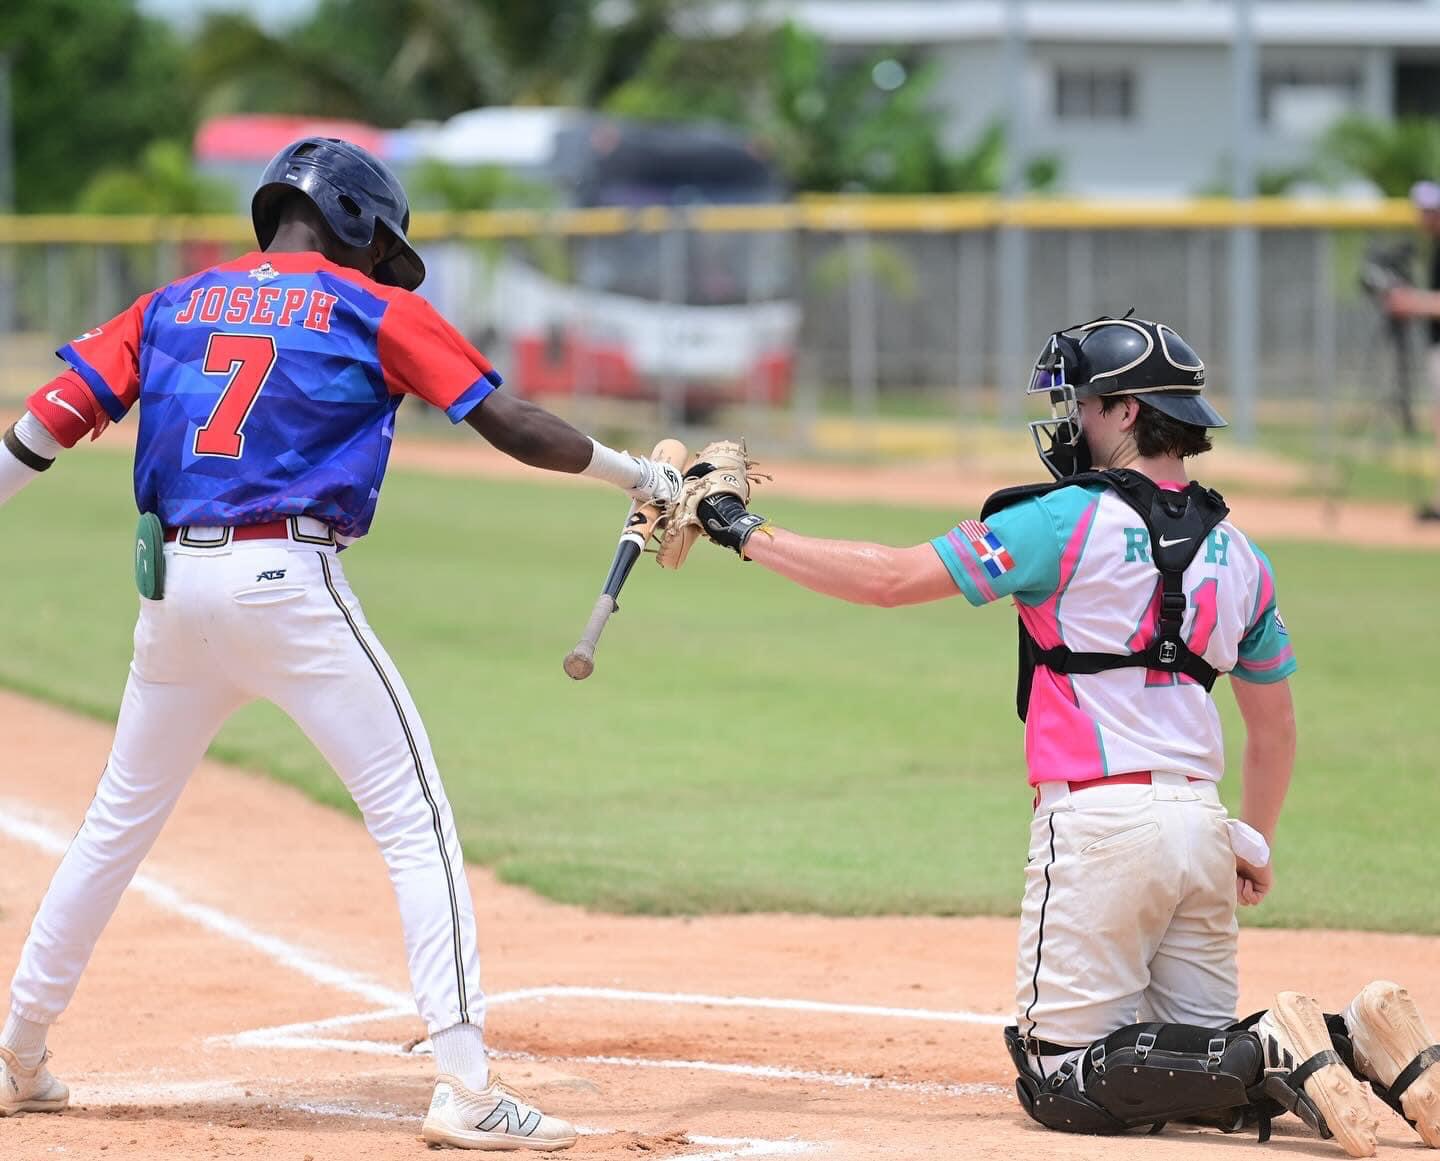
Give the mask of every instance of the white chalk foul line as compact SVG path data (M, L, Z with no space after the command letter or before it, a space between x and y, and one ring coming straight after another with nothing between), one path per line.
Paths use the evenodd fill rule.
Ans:
M764 1065L691 1060L673 1060L611 1056L565 1056L543 1055L490 1048L489 1055L495 1059L521 1062L719 1073L755 1079L801 1082L832 1087L890 1091L956 1097L1003 1095L1010 1093L1009 1087L980 1083L907 1082L842 1072L828 1072ZM260 1029L231 1036L213 1037L208 1044L302 1051L330 1051L389 1057L402 1057L429 1052L428 1041L410 1051L392 1041L318 1037Z
M684 1155L683 1161L730 1161L734 1159L753 1157L791 1156L813 1151L818 1147L816 1143L798 1140L773 1140L719 1138L686 1134L690 1143L703 1146L722 1146L721 1150L697 1155L690 1154Z
M145 1082L129 1084L121 1082L86 1086L82 1104L88 1107L136 1106L147 1107L223 1102L300 1112L315 1116L333 1118L359 1118L392 1122L420 1122L420 1115L377 1106L331 1101L275 1101L233 1082L217 1081L194 1082ZM776 1140L749 1138L715 1137L687 1134L689 1144L718 1151L701 1154L684 1154L684 1161L727 1161L741 1158L797 1155L815 1150L816 1144L796 1139ZM618 1130L587 1127L578 1130L583 1136L610 1135Z
M890 1007L775 998L635 991L619 989L575 986L549 986L497 993L486 998L488 1008L524 1002L572 998L662 1005L775 1010L956 1023L1004 1025L1007 1018L983 1013ZM408 1005L314 1021L256 1029L232 1035L213 1037L206 1043L217 1045L318 1051L331 1050L374 1055L400 1055L399 1046L389 1042L314 1036L316 1032L413 1016L413 1008ZM417 1048L420 1053L428 1052L428 1041Z
M487 1007L560 999L594 999L622 1003L755 1009L951 1023L960 1023L1002 1026L1008 1022L1006 1017L985 1013L854 1004L780 998L660 992L595 987L558 985L514 990L487 996ZM340 1042L312 1037L313 1032L413 1015L413 1007L406 1005L396 1008L255 1030L213 1040L237 1046L270 1047L331 1047ZM373 1051L373 1042L355 1041L357 1052Z
M777 998L641 991L610 988L559 985L516 990L489 997L488 1004L492 1006L526 1001L569 998L606 1000L620 1002L760 1009L938 1022L1004 1026L1012 1021L1008 1016L959 1010L939 1010Z
M390 1008L403 1007L413 1012L413 1002L410 996L350 970L328 962L311 952L276 936L262 932L215 908L186 899L178 892L142 872L134 877L130 888L161 909L185 918L213 933L250 947L313 981ZM25 804L3 799L0 803L0 834L51 854L63 856L71 841L68 835L25 817L31 814Z
M131 888L157 906L198 924L211 932L250 947L313 981L385 1006L388 1014L404 1015L414 1013L412 996L329 962L309 950L259 930L215 908L186 899L180 893L143 872L134 877ZM1001 1026L1009 1022L1007 1017L978 1012L920 1009L776 998L657 992L578 986L548 986L497 993L486 1000L492 1006L545 999L585 998L623 1002L760 1009ZM0 834L61 857L71 843L69 835L34 820L33 812L22 802L0 799ZM278 1034L367 1021L368 1016L337 1018L341 1023L323 1022L258 1031Z
M899 1081L848 1073L815 1071L772 1066L687 1060L664 1060L607 1056L545 1056L526 1053L492 1050L491 1055L497 1058L526 1062L643 1068L678 1071L701 1071L769 1080L794 1081L838 1087L960 1097L1007 1095L1012 1091L1008 1086L980 1083L955 1084Z
M728 1161L740 1158L774 1156L791 1156L813 1151L819 1144L791 1137L783 1140L769 1140L757 1138L738 1138L716 1137L686 1133L683 1138L686 1143L703 1147L720 1147L718 1151L701 1154L679 1154L676 1161ZM608 1136L618 1131L604 1128L576 1126L576 1133L581 1136Z
M306 1033L413 1014L411 996L334 964L293 943L261 931L213 907L190 900L152 876L137 873L130 887L157 907L186 919L213 933L249 947L313 981L384 1006L379 1010L213 1038L210 1043L316 1050L325 1049L383 1055L401 1055L401 1046L385 1042L313 1037ZM980 1024L1004 1024L1005 1018L987 1014L739 996L646 992L607 988L553 986L498 993L487 1000L493 1005L557 998L587 998L624 1002L766 1009ZM799 1080L842 1087L858 1087L968 1095L999 1090L994 1086L919 1085L858 1076L759 1066L698 1061L664 1061L615 1057L552 1058L570 1063L721 1072L770 1079ZM0 799L0 834L56 856L63 856L71 841L67 834L35 820L27 804ZM726 1157L774 1155L743 1151L722 1154ZM545 1059L518 1054L494 1053L516 1059Z

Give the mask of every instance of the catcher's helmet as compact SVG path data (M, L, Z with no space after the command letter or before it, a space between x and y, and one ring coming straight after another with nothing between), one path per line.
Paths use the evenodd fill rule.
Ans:
M1058 479L1089 468L1088 450L1083 443L1077 400L1096 396L1137 395L1140 401L1184 423L1206 428L1226 426L1226 421L1202 395L1206 374L1202 360L1178 333L1167 325L1127 316L1119 319L1106 317L1052 334L1035 365L1028 393L1049 395L1053 418L1029 424L1040 458ZM1042 436L1050 440L1048 449L1042 442Z
M405 235L410 219L408 199L400 182L385 164L362 147L337 138L307 137L285 146L267 165L252 200L252 220L261 248L268 246L278 228L280 208L287 190L299 191L314 203L335 235L348 246L367 247L374 241L377 222L393 237L397 245L376 265L372 275L377 282L413 290L425 279L425 266Z

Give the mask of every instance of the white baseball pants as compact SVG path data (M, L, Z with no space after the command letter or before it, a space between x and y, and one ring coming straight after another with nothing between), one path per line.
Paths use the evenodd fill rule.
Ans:
M1071 792L1064 783L1042 784L1031 834L1015 976L1019 1034L1063 1046L1082 1048L1131 1023L1155 1021L1217 1027L1234 1021L1238 999L1235 857L1215 784L1188 781L1183 775L1156 773L1152 785L1098 785Z
M141 601L132 662L111 753L93 801L38 910L12 984L12 1008L25 1019L52 1024L67 1006L104 926L177 801L192 771L227 716L254 699L272 700L298 724L343 779L385 859L400 908L412 985L420 1014L432 1033L459 1023L482 1024L484 1010L473 909L453 818L423 725L404 683L365 618L331 547L286 540L255 540L210 549L166 544L167 586L162 602Z

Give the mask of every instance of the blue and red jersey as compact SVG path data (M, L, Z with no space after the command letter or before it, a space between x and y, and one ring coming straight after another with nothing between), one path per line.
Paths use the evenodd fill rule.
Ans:
M486 358L418 295L374 281L315 253L255 253L176 281L142 297L117 318L80 336L56 353L76 371L109 419L120 421L138 401L141 413L135 460L135 495L139 511L154 511L166 526L256 524L295 514L319 518L348 540L366 534L372 521L393 437L395 412L406 394L418 396L459 422L502 382Z

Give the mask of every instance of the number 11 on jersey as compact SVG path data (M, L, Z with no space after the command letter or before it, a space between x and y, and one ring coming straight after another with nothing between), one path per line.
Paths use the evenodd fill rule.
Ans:
M194 441L194 453L198 456L217 456L227 458L241 458L244 446L243 428L277 358L274 338L268 335L215 333L209 339L202 368L205 374L230 376L206 424L197 431Z

